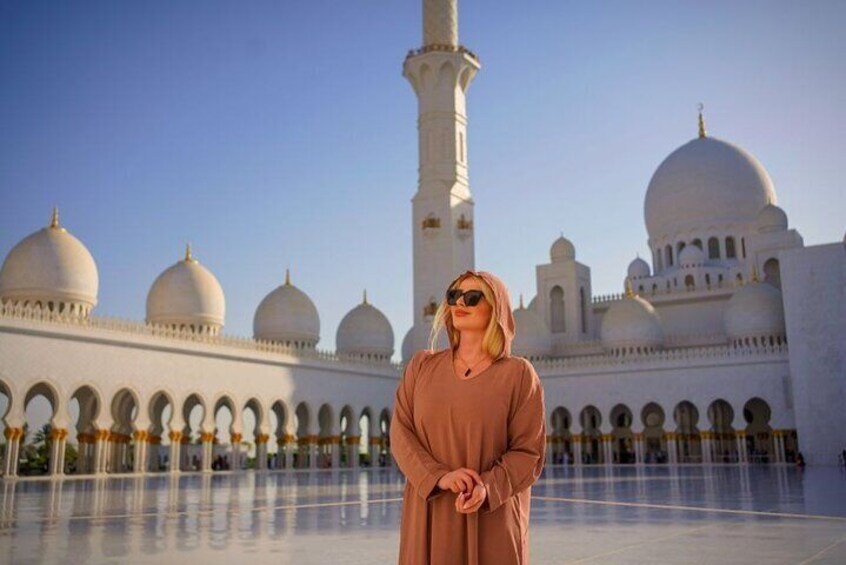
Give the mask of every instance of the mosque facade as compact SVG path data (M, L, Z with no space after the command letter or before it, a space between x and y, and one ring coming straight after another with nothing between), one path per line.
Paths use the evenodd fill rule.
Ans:
M791 464L801 451L808 464L835 464L846 436L846 241L806 247L777 202L775 187L763 165L747 150L709 135L700 112L698 134L660 163L646 190L644 211L651 257L633 259L622 278L623 294L598 297L592 293L590 267L578 261L574 244L562 235L551 244L549 262L536 267L536 296L514 310L517 329L512 353L531 359L545 386L548 464ZM7 253L0 274L0 394L4 442L0 470L5 478L32 472L33 450L28 408L37 398L49 407L49 425L39 438L47 455L43 471L51 475L207 471L222 469L287 469L392 465L388 431L394 394L404 366L391 361L396 342L390 321L366 297L345 315L336 331L336 351L321 351L319 309L289 275L257 305L252 338L223 335L225 295L215 276L188 250L151 283L143 322L97 317L98 265L86 247L63 226L55 209L49 225L24 238ZM474 206L468 175L466 93L481 64L476 54L459 44L457 0L423 0L423 47L409 52L402 69L418 99L419 185L412 201L414 322L401 343L403 361L427 345L432 317L450 279L474 266Z

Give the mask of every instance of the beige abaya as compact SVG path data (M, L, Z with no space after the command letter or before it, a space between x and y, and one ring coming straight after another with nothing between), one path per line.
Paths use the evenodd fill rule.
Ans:
M493 565L528 564L528 527L532 486L543 470L546 445L543 389L534 368L528 360L510 354L510 345L514 335L514 323L506 287L498 278L484 271L467 271L484 279L494 292L498 303L492 312L503 331L506 343L502 353L489 367L468 377L456 374L453 364L453 349L417 351L408 363L396 393L394 410L390 428L391 452L407 480L404 492L400 542L399 565ZM436 483L443 474L463 467L475 469L487 487L487 498L477 512L466 514L455 510L456 493L440 490Z

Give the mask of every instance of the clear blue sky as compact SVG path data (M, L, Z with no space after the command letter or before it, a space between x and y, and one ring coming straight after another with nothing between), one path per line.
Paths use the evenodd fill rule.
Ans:
M0 2L0 252L3 256L23 237L48 223L51 206L59 204L64 225L87 245L97 261L101 284L97 314L143 320L147 290L157 275L182 256L186 240L192 240L197 258L217 275L227 296L226 334L251 335L254 309L291 267L293 282L312 297L321 313L321 348L333 349L338 322L361 300L362 288L393 324L397 354L412 318L411 202L417 179L416 99L400 72L406 50L421 45L421 0L374 0L287 2ZM779 202L808 245L841 240L846 222L844 175L846 104L844 2L499 2L460 0L460 41L480 55L484 67L468 93L470 179L476 205L476 267L500 274L517 296L534 296L534 265L547 261L550 243L562 232L576 244L578 259L592 267L594 293L620 292L626 266L637 252L648 258L642 203L651 174L667 154L696 135L696 103L705 102L709 133L745 147L761 160L775 181Z

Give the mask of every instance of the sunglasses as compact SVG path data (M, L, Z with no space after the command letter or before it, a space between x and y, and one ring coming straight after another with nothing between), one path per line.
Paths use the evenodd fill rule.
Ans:
M449 289L446 294L447 304L452 306L456 305L459 298L463 295L464 297L464 304L469 307L476 306L484 296L483 291L476 289L467 290L457 289Z

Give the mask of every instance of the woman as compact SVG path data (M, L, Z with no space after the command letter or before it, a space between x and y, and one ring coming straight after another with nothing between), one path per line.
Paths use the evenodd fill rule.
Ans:
M528 563L528 529L531 487L541 474L545 460L546 438L543 389L535 370L527 360L510 354L515 326L507 287L500 279L486 271L466 271L449 284L446 297L435 313L429 349L417 351L408 363L397 390L390 430L391 452L407 480L404 491L399 560L400 565L500 565ZM446 327L450 348L433 351L440 327Z

